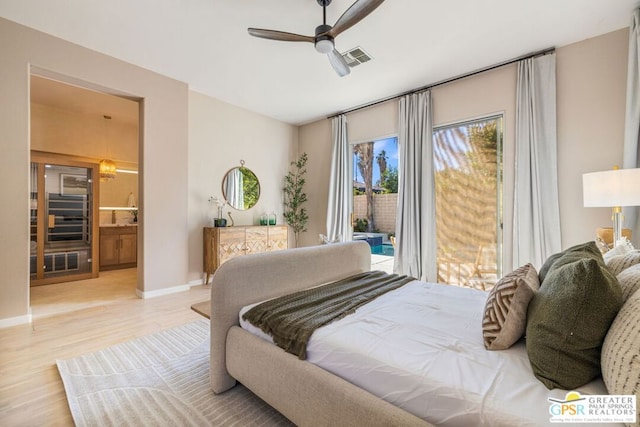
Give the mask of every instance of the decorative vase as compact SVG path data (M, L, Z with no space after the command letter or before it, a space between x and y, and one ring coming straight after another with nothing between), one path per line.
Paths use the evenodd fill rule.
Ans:
M227 220L223 218L217 218L215 219L214 220L214 227L226 227L227 223Z
M268 224L271 225L276 225L276 215L274 211L273 213L269 215L268 220Z

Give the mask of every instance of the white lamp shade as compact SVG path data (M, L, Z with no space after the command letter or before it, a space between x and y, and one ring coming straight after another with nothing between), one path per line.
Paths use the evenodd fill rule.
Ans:
M611 207L634 206L640 206L640 168L633 169L620 169L583 174L583 201L585 207Z

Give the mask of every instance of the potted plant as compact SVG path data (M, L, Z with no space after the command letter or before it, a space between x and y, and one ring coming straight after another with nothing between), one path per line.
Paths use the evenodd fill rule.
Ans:
M308 158L307 154L303 153L298 160L290 162L293 169L288 172L284 180L284 217L286 223L292 228L295 238L295 246L298 246L299 233L306 231L306 226L309 218L306 209L303 205L307 200L307 195L303 190L305 182L306 166Z

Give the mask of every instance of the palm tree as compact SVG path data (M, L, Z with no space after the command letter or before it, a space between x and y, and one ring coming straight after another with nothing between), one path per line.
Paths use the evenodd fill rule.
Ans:
M374 224L373 207L373 142L368 142L354 145L354 151L358 156L358 168L363 178L365 186L365 190L367 209L367 232L372 232L375 228Z
M376 161L379 167L380 174L381 180L384 175L387 169L387 159L386 152L385 150L381 150L376 157Z

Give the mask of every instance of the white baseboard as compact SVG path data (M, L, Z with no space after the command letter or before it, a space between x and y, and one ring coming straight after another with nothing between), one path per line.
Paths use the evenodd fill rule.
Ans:
M192 286L188 284L184 284L186 285L181 285L173 287L167 288L151 291L141 291L138 289L136 289L136 295L140 298L145 299L158 297L172 294L180 292L188 291Z
M30 324L32 321L32 314L28 314L26 315L9 318L4 319L0 319L0 329L25 324Z
M205 284L205 282L204 284L205 279L197 279L195 280L189 281L188 284L189 285L192 287L197 286L201 286Z

